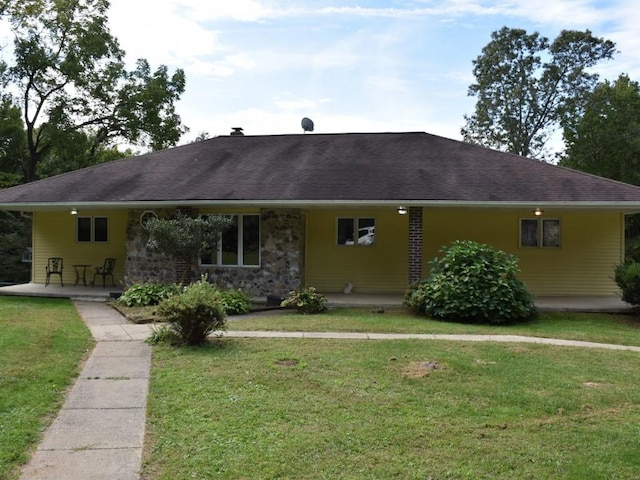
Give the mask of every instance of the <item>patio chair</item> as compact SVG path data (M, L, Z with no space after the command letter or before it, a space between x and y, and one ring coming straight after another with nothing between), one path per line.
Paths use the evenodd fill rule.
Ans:
M46 272L46 278L45 287L49 285L51 275L59 275L60 279L61 286L64 286L62 277L63 267L63 259L59 257L50 257L45 268Z
M106 277L110 276L112 280L112 286L115 287L115 283L113 273L115 265L116 259L114 258L106 258L102 267L95 267L95 271L93 280L92 284L95 286L96 277L102 277L103 283L103 288L105 287Z

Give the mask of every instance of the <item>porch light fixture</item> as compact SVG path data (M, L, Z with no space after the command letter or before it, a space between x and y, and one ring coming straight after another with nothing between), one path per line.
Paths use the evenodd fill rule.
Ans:
M536 208L533 212L535 216L542 216L544 213L544 211L539 208Z
M77 209L73 208L72 208L70 212L71 215L77 215L78 211L77 213Z
M397 209L398 214L403 215L405 215L407 212L407 208L404 206L398 206Z

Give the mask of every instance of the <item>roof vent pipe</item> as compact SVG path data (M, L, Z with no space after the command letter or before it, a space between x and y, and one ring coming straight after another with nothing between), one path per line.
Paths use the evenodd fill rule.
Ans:
M233 130L230 134L232 136L242 136L244 135L242 127L232 127L232 131Z

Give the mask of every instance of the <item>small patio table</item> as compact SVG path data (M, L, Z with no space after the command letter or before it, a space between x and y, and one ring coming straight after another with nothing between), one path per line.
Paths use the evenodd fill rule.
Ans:
M73 266L75 271L76 277L75 281L74 286L77 286L81 278L85 287L87 286L86 281L86 268L92 266L89 264L74 264Z

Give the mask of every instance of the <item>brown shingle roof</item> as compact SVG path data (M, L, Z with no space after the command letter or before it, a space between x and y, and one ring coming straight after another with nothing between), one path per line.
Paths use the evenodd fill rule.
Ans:
M507 202L512 203L589 203L640 204L640 188L533 160L425 133L368 133L364 134L328 134L257 136L226 136L99 165L0 191L0 206L7 208L13 204L76 203L165 202L179 204L201 201L276 201L305 202L314 201L399 202L403 201L457 203Z

